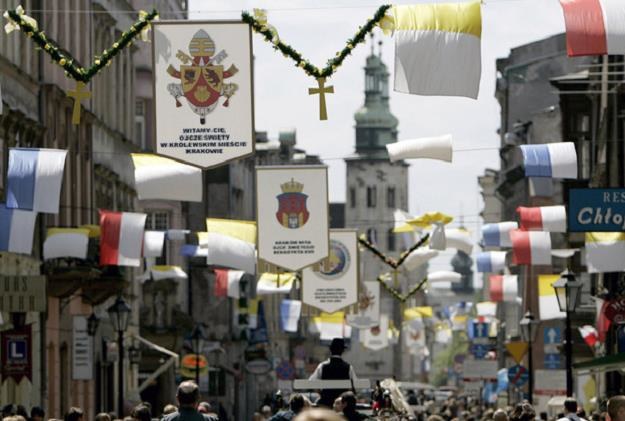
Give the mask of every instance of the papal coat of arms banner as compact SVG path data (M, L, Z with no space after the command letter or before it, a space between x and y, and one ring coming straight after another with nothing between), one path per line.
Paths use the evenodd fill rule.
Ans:
M256 168L258 235L258 258L267 262L292 271L300 270L328 257L329 249L327 166L264 166Z
M303 303L329 313L335 312L356 302L358 297L358 255L357 234L356 230L330 230L330 255L318 265L304 269L302 273L303 291Z
M347 323L351 326L361 329L367 329L378 325L380 318L380 284L376 281L365 281L362 284L358 293L358 313L347 315Z
M251 29L246 23L232 21L220 21L208 22L192 21L180 22L167 21L153 24L154 96L155 117L154 126L157 153L205 168L217 166L226 162L252 154L254 150L253 94Z

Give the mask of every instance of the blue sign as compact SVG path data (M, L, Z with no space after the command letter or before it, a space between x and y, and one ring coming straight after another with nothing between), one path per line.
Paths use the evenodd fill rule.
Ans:
M20 339L9 339L7 343L8 347L8 351L7 356L9 362L20 362L26 360L27 356L27 344L26 340Z
M491 349L491 345L481 344L472 344L470 348L470 352L478 359L483 359Z
M560 369L562 365L562 358L560 354L554 354L545 354L544 357L544 367L547 369Z
M489 324L487 323L473 323L473 338L488 338L489 336Z
M508 379L510 383L517 387L524 385L529 379L529 373L527 369L523 366L519 365L516 365L508 369Z
M545 327L544 330L544 344L547 345L555 344L558 345L562 343L561 327Z
M568 217L568 232L618 232L625 231L625 189L619 188L606 188L596 189L569 189Z

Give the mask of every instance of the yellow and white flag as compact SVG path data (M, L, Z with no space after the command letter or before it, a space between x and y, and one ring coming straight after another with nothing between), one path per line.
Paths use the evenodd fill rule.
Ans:
M548 320L564 318L566 317L566 313L560 311L555 290L552 285L560 278L560 275L538 275L539 309L540 320Z
M481 73L481 40L482 24L480 2L426 4L393 6L392 11L395 22L395 91L423 95L463 96L477 99Z
M150 272L152 280L157 281L165 279L187 279L188 277L186 273L182 268L178 266L164 265L155 265L150 267Z
M622 257L625 256L625 233L621 232L587 232L585 238L585 242L586 262L589 273L620 272L625 271L625 259Z
M257 295L265 295L282 293L283 294L288 294L292 289L295 279L295 273L283 273L279 274L273 273L263 273L257 281L257 287L256 291Z
M202 202L202 170L196 167L180 163L172 159L152 154L135 153L131 155L135 170L135 185L139 200L157 199Z
M341 311L333 313L323 313L319 316L312 318L312 322L309 330L313 333L320 333L320 340L331 340L335 338L347 338L351 337L351 326L347 325L345 321L345 313Z
M211 232L235 238L255 245L256 241L256 221L222 219L216 218L207 218L206 221L207 232Z
M49 228L47 232L47 236L43 246L43 256L45 260L56 258L69 257L82 259L86 259L88 247L89 233L89 229L83 228Z

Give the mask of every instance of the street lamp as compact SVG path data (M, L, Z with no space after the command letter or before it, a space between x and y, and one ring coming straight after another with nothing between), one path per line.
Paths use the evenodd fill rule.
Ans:
M203 327L201 323L197 323L194 327L190 337L193 345L193 350L196 355L195 364L196 362L195 373L195 377L196 383L199 388L200 370L200 354L202 351L207 340Z
M567 269L562 273L560 278L553 285L556 295L560 311L567 313L566 314L565 341L566 367L566 380L567 396L572 396L573 392L572 363L572 335L570 315L575 309L579 301L582 285L582 281L577 281L574 274Z
M533 390L534 386L533 371L533 350L532 346L535 341L538 330L538 326L539 322L535 320L531 311L527 311L524 316L520 321L520 329L523 340L528 343L528 369L529 373L528 380L528 399L529 403L533 403Z
M100 320L95 313L92 313L87 319L87 332L89 336L95 336L99 325Z
M119 355L118 364L118 414L119 418L123 418L124 412L124 384L123 380L124 376L124 370L123 361L124 357L123 340L123 336L129 324L131 309L122 297L118 296L114 304L107 309L113 328L118 334L118 351Z

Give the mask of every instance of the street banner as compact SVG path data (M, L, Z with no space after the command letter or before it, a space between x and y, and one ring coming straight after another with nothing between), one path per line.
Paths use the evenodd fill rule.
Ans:
M329 256L328 197L327 166L265 166L256 168L258 232L258 259L296 272Z
M357 307L358 309L357 313L347 315L347 323L351 326L360 329L366 329L374 326L379 323L380 315L380 284L376 281L364 281L361 285L358 297Z
M73 330L72 335L73 339L72 346L72 380L91 380L93 377L93 352L92 337L88 335L87 324L87 318L83 316L74 316L73 321Z
M321 261L318 267L309 267L302 270L303 294L303 303L329 313L334 312L357 302L358 276L358 258L357 233L353 230L330 230L330 255L325 259Z
M254 150L253 83L251 29L248 24L237 21L170 21L153 23L154 113L154 130L157 153L204 168L214 167L229 161L253 154Z
M32 382L32 334L31 325L27 325L17 329L8 330L0 333L0 340L2 348L1 371L3 379L9 378L13 378L18 385L24 377L28 380Z
M380 315L379 325L364 330L360 332L362 336L362 343L365 348L375 351L378 351L389 346L389 319L387 314Z

